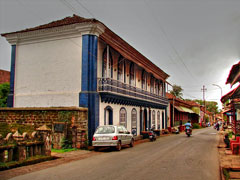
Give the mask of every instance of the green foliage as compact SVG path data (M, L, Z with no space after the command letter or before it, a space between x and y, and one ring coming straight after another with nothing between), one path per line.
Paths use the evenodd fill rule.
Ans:
M51 149L51 152L62 153L74 151L79 150L75 148L71 148L69 149Z
M59 111L58 113L58 117L60 122L71 122L72 117L74 114L74 112L70 111Z
M178 98L181 98L182 100L183 92L182 94L183 90L184 89L180 88L182 87L175 84L171 87L173 88L171 92L170 90L170 93Z
M0 107L7 107L7 98L10 91L10 84L8 83L2 83L4 84L0 84Z
M8 135L7 134L11 132L10 126L6 123L0 123L0 133L4 138Z
M201 128L199 124L198 123L194 123L193 125L193 129L200 129Z
M225 180L229 180L230 176L230 175L227 169L225 167L223 170L224 177L225 175Z
M64 137L61 139L61 148L64 149L71 149L72 147L72 142L68 139Z
M229 138L232 138L233 132L234 131L229 131L228 134Z
M31 133L35 130L33 126L29 125L17 124L16 123L14 124L0 123L0 133L4 138L6 137L8 133L13 133L18 130L19 132L19 133L23 134L22 133L26 132L30 134Z
M215 114L219 113L218 108L217 102L213 101L205 101L206 107L206 109L210 112L214 113ZM194 100L194 101L203 106L204 106L204 104L203 100L198 99Z

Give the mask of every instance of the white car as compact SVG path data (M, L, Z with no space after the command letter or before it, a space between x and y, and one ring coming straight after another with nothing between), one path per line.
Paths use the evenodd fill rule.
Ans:
M124 126L116 125L107 125L103 126L99 126L96 130L93 136L92 144L95 150L97 151L99 148L100 147L114 147L119 151L121 150L121 146L124 145L130 145L130 147L133 147L134 145L134 140L133 136Z

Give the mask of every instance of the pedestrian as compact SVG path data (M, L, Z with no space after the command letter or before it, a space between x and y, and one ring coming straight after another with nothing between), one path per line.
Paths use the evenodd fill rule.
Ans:
M219 123L217 121L216 126L217 131L219 131Z

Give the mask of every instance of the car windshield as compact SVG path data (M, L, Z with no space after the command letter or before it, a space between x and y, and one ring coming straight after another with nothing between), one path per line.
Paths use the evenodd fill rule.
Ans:
M115 128L112 126L103 126L99 127L96 131L96 134L107 134L114 133L115 132Z

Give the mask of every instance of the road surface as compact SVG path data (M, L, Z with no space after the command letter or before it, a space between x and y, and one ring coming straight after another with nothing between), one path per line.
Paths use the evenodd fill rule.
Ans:
M49 180L72 180L76 179L81 180L119 180L132 179L145 180L149 179L154 180L158 179L165 180L219 180L219 168L217 147L218 139L216 130L212 128L204 128L206 129L194 130L193 132L193 136L189 138L184 134L169 136L157 139L157 141L140 144L132 148L123 148L120 152L114 151L106 151L99 153L99 155L80 160L35 172L12 178L16 180L25 180L32 179L36 180L40 179Z

